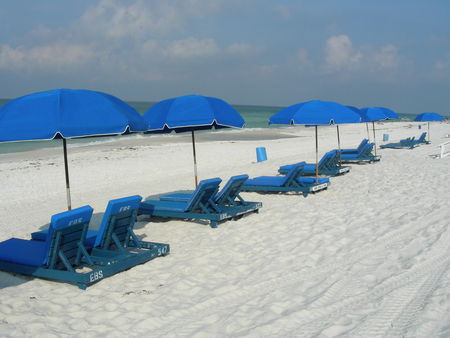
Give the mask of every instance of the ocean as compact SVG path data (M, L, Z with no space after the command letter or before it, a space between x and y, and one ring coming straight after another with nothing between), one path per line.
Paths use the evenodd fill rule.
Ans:
M269 127L267 122L270 116L282 109L284 107L249 105L232 105L241 115L245 119L246 123L244 128L267 128ZM0 143L0 154L5 153L18 152L31 150L41 148L56 147L60 147L60 142L48 141L32 141L28 142ZM155 102L136 102L130 101L129 104L135 108L138 112L142 114L152 106ZM86 138L82 139L75 139L68 142L72 144L92 142L95 138ZM402 121L412 121L415 115L407 114L399 114ZM0 99L0 106L1 106L10 100L7 99ZM108 142L109 137L102 138L103 142Z

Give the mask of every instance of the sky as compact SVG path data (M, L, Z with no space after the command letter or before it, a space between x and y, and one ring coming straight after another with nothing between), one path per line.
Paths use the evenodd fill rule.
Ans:
M313 99L328 100L359 107L384 106L402 113L419 113L427 111L450 114L450 0L345 0L290 1L286 0L99 0L20 0L12 1L0 0L0 98L13 98L34 92L58 88L90 89L110 93L128 101L156 101L187 94L199 94L217 97L234 104L285 106Z

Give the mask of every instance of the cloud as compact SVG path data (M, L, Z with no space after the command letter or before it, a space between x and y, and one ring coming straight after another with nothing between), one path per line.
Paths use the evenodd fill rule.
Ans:
M372 61L373 65L379 68L384 69L391 69L397 67L399 63L399 59L398 50L395 46L391 45L386 45L388 46L382 46L380 50L375 52L373 55Z
M114 39L128 38L133 39L139 39L151 36L157 36L180 30L189 19L201 17L214 13L220 8L221 1L217 0L212 0L207 2L196 0L186 0L166 1L158 0L148 1L140 0L134 1L102 0L98 4L87 9L80 19L78 24L87 32Z
M2 45L0 48L0 68L3 69L35 69L33 68L60 70L66 67L78 66L89 61L96 56L95 54L88 46L80 44L54 43L56 44L50 44L28 48L20 46L15 48L8 45Z
M339 71L343 69L349 69L357 67L360 63L362 58L362 53L358 51L353 48L352 43L350 39L347 35L339 35L337 36L333 36L327 39L325 49L325 59L327 67L329 71Z
M219 51L219 48L216 43L214 39L210 38L202 39L197 39L193 37L191 37L181 40L177 40L170 42L167 48L165 49L164 54L170 57L177 58L186 58L208 56L216 55Z
M325 73L335 73L345 71L347 74L353 72L372 72L387 71L391 71L397 69L400 64L401 57L396 46L390 44L379 47L371 45L367 45L360 47L355 47L348 35L339 35L328 38L325 43L325 65L323 69Z
M450 72L450 54L447 54L445 57L440 60L436 61L434 65L434 72L437 74L448 76L448 75Z
M289 6L278 5L274 7L274 12L282 19L286 21L288 21L292 20L293 16L292 12Z

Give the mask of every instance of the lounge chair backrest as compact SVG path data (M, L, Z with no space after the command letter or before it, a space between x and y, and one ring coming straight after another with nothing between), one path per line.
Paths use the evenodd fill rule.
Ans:
M357 148L356 151L357 149L357 153L360 153L362 150L366 145L367 143L368 145L368 139L363 139L360 144Z
M50 268L58 268L60 264L59 249L63 252L71 265L77 259L80 253L78 249L78 244L83 242L93 211L93 209L89 206L84 206L79 208L61 213L52 216L46 239L46 247L47 253L43 261L43 265L47 264Z
M305 164L307 164L305 162L301 162L292 166L284 177L284 181L282 182L282 186L291 186L296 179L300 176Z
M360 150L362 151L358 152L359 156L366 156L370 155L373 149L374 145L374 143L368 143Z
M245 174L233 176L229 179L225 186L215 195L214 200L218 205L222 205L230 201L234 201L240 191L242 186L247 180L249 176Z
M210 201L213 201L213 198L219 190L219 186L221 182L221 178L211 178L213 179L208 179L200 181L197 187L193 192L191 197L187 203L184 211L192 211L198 208L200 204L208 206Z
M332 150L323 155L323 156L319 162L318 164L319 168L321 168L325 166L335 166L337 162L337 150Z
M421 142L425 141L426 135L427 133L425 132L424 131L416 142L420 143Z
M142 197L138 195L133 195L135 196L125 197L109 201L104 214L95 240L94 247L99 247L106 250L110 250L115 241L111 240L114 233L122 245L128 239L127 236L129 229L132 229L137 217L137 213Z

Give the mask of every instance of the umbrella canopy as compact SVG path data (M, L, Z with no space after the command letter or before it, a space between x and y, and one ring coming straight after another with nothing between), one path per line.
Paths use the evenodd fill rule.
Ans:
M363 122L370 122L383 120L390 119L396 119L400 117L397 113L390 109L382 107L366 107L368 108L364 108L360 109L361 115Z
M176 132L191 132L193 149L195 185L197 186L198 182L197 167L194 131L199 130L227 128L242 128L245 122L238 112L226 102L220 99L198 95L188 95L167 99L159 102L154 105L145 112L144 118L148 124L147 131L151 133L166 132L170 132L173 130Z
M424 122L428 122L428 141L430 141L430 122L437 121L443 121L444 119L445 118L440 115L436 113L428 112L427 113L423 113L416 116L414 120L415 121Z
M380 109L386 115L388 119L397 119L401 117L394 111L388 108L382 107L378 107L378 109Z
M414 120L415 121L422 121L426 122L437 121L443 121L444 119L444 117L436 113L428 112L427 113L423 113L416 116Z
M10 101L0 108L0 142L40 140L51 140L57 138L63 138L68 209L71 209L70 187L68 171L66 139L91 136L115 135L146 130L147 125L138 112L121 100L111 95L99 92L87 90L56 89L51 91L40 92L20 97Z
M375 121L394 119L399 118L399 115L397 113L390 109L382 107L366 107L368 108L364 108L360 109L362 121L365 122L372 122L373 129L373 133L375 154L376 156L376 146L375 125Z
M11 141L42 140L50 140L56 138L61 138L65 139L90 136L114 135L146 130L147 125L140 115L136 110L118 98L108 94L87 90L56 89L48 91L36 93L20 97L10 101L0 108L0 142Z
M316 182L318 182L318 150L317 127L319 125L324 125L352 123L359 123L361 119L360 115L347 107L334 102L315 100L296 104L285 108L275 114L269 118L269 124L311 125L315 125L316 151ZM338 131L338 144L340 149L339 134L339 128Z
M334 102L315 100L296 104L285 108L275 114L269 118L269 124L289 124L294 125L298 124L311 125L325 125L351 123L357 123L361 121L361 117L356 113L347 107Z
M246 124L244 120L234 108L223 100L216 98L197 95L188 95L177 97L164 100L155 104L144 114L144 118L149 124L148 131L160 131L164 130L169 131L174 130L177 132L182 132L218 128L241 128Z

